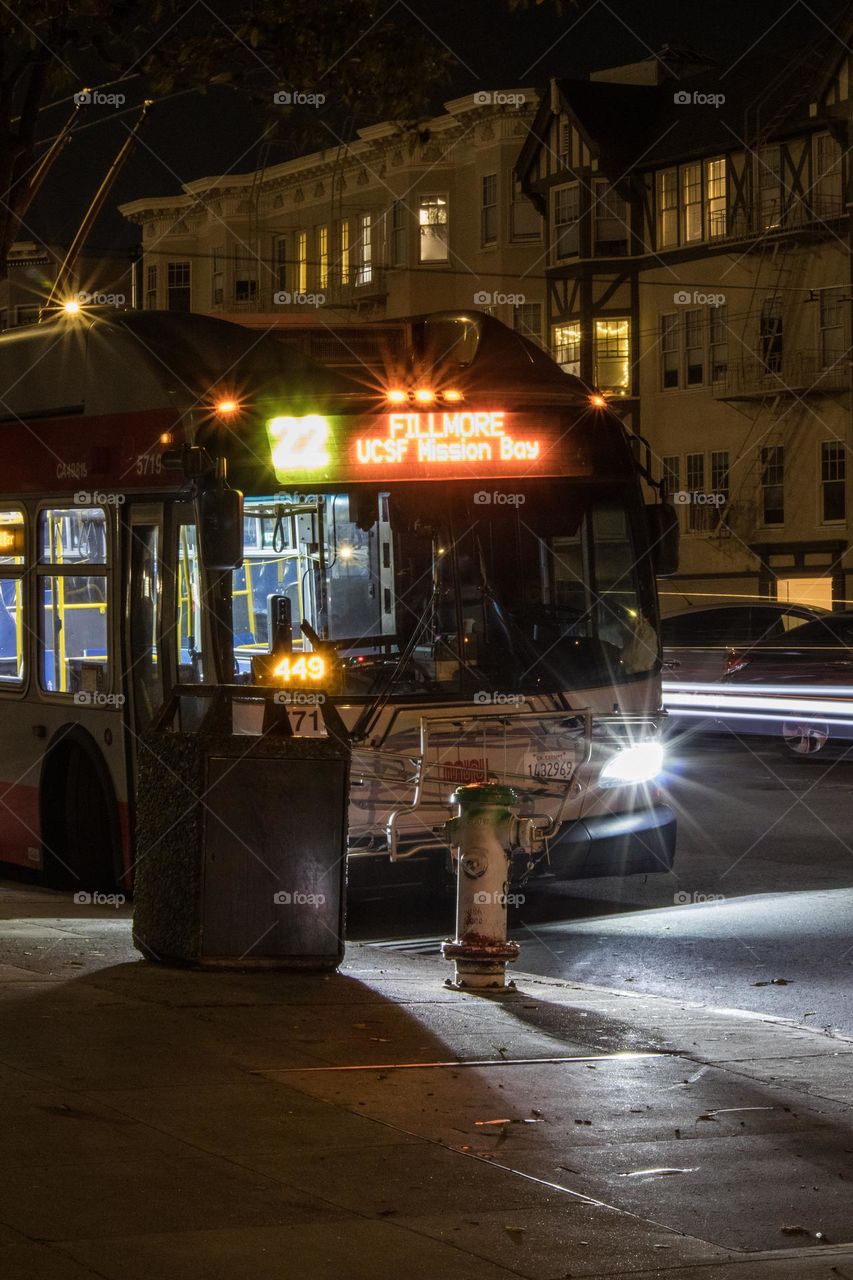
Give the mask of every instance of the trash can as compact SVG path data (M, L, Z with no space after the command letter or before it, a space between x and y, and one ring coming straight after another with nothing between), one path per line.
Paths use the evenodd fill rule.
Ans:
M267 686L178 686L138 746L133 942L151 960L214 966L335 969L343 957L350 746L346 731L333 705L318 699L307 714L300 698ZM309 737L299 733L308 713Z

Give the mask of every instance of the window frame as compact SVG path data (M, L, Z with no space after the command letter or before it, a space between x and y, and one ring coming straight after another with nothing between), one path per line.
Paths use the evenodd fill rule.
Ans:
M450 200L448 191L427 191L418 196L418 265L437 266L448 265L450 261ZM444 245L444 257L424 257L425 230L433 228L431 239ZM443 212L443 216L440 220L433 222L422 220L422 213L431 207L439 212ZM436 233L435 228L443 227L443 236Z
M92 509L104 511L105 561L100 562L62 562L43 558L41 551L41 524L43 515L49 511L79 511L71 501L72 495L66 494L58 498L39 502L33 520L31 567L35 569L35 628L36 660L34 664L36 687L40 698L65 702L75 696L72 690L47 689L44 684L43 583L46 578L71 577L95 577L104 579L106 653L104 667L103 693L112 693L119 663L114 639L115 613L113 566L117 552L115 533L115 522L109 506L92 502Z
M580 223L581 219L580 182L572 182L553 188L552 201L552 225L554 229L552 247L553 260L558 261L579 256L580 250ZM574 218L558 221L561 196L568 197L575 210ZM567 236L574 241L574 248L570 247L563 252L562 241Z
M819 521L821 525L842 525L846 523L846 451L843 441L832 439L818 442L819 493ZM838 516L827 516L827 491L829 485L840 485L842 514ZM840 475L827 476L827 468L832 469L833 463L840 469ZM834 451L835 457L829 460L825 455L828 449Z
M784 526L785 514L784 472L785 468L784 445L766 445L759 447L759 475L761 494L761 523L763 527L776 528ZM781 496L779 506L774 508L768 506L768 492L778 488ZM776 510L782 515L780 519L768 519L768 510ZM767 474L772 467L774 479L768 481ZM771 460L770 453L777 455Z
M167 287L167 310L184 314L192 310L192 263L188 260L177 260L167 262L167 277L166 281ZM177 285L173 283L172 277L179 267L186 270L186 284ZM172 305L173 296L176 292L182 294L186 293L186 307L177 307Z
M0 678L0 694L18 698L25 694L29 681L29 651L28 638L31 633L28 623L30 610L29 589L30 572L32 567L34 542L27 509L23 504L12 501L2 506L5 514L20 515L25 547L19 563L0 563L0 580L20 583L20 602L18 606L22 620L20 650L16 656L20 663L20 672L17 676ZM16 620L15 625L17 634L18 625Z
M499 241L499 187L498 172L481 175L480 190L480 245L484 248L497 246Z

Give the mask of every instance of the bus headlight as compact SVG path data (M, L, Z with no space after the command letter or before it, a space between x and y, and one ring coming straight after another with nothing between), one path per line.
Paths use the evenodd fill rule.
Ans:
M608 787L642 784L652 782L663 769L664 753L662 745L656 741L649 741L623 748L605 765L600 774L601 786Z

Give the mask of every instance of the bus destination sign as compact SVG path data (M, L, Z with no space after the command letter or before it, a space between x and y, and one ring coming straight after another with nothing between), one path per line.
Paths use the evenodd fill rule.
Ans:
M572 440L573 432L561 436L559 414L508 413L502 410L454 410L388 412L365 419L328 418L321 415L275 417L266 422L274 470L279 483L303 476L328 483L378 480L465 479L491 475L513 477L568 473L589 475L592 466L585 450Z

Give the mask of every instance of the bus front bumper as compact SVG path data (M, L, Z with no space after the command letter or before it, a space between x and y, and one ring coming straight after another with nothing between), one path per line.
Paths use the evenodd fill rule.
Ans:
M564 824L558 836L549 842L548 872L564 879L568 879L653 872L669 872L672 868L675 854L676 820L674 812L668 805L659 805L623 813L587 817Z

